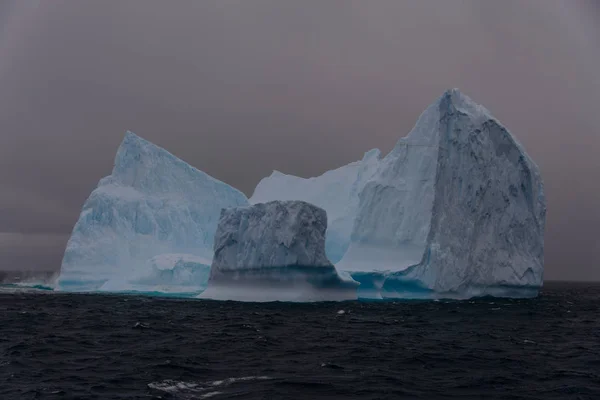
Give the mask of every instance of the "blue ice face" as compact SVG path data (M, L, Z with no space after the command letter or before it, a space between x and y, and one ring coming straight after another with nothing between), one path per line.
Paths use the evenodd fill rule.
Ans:
M85 203L67 246L59 279L59 287L69 290L77 287L78 281L85 290L96 290L120 280L124 282L142 276L152 268L150 261L154 256L165 254L183 254L202 257L210 262L212 256L214 236L221 208L248 205L246 197L239 191L194 168L162 149L128 131L118 150L112 174L102 179Z

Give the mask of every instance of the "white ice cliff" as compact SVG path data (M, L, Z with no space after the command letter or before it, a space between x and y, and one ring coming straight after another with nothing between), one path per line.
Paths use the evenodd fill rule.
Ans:
M359 297L384 298L466 298L485 295L520 297L536 296L543 281L543 241L546 209L542 181L537 167L521 146L501 124L484 108L455 89L447 92L421 115L410 134L399 141L395 147L380 163L379 169L360 193L360 202L352 233L350 247L336 268L349 272L354 279L360 282Z
M365 153L363 159L327 172L320 176L309 178L303 178L274 171L272 175L261 180L255 189L254 193L249 200L251 204L262 203L274 200L302 200L323 208L327 213L329 223L326 235L326 242L325 247L328 258L335 264L342 258L348 247L353 226L359 203L359 194L377 169L381 152L377 148Z
M117 153L112 174L102 179L86 201L67 245L58 282L58 288L64 290L126 290L130 284L153 274L159 279L169 274L158 274L153 258L160 255L177 254L182 256L165 258L173 261L170 268L174 274L194 269L192 265L178 262L182 260L196 263L197 271L193 273L200 274L201 265L211 263L214 234L222 208L239 206L248 204L246 197L239 191L192 167L168 152L128 131ZM162 284L158 280L154 286Z
M252 206L223 209L215 236L214 255L208 289L199 297L214 299L256 301L284 300L289 301L311 301L356 299L356 288L358 284L350 279L342 279L325 255L325 234L327 226L327 215L323 209L302 201L274 201L267 203L259 203Z

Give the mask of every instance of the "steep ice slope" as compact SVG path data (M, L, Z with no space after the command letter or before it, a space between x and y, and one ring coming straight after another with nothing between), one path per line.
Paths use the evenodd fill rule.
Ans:
M358 194L377 169L380 157L380 152L377 148L365 153L362 160L347 165L327 172L320 176L307 179L274 171L272 175L261 180L255 189L254 193L250 200L251 204L263 203L275 200L302 200L323 208L327 213L329 224L326 236L326 253L329 259L334 263L338 262L346 251L349 244L353 225L359 202Z
M359 210L354 225L350 247L337 268L349 271L353 278L361 282L358 296L379 298L452 297L463 298L480 295L513 296L520 297L535 296L543 281L543 241L546 209L542 181L537 167L521 146L489 112L455 89L447 92L424 112L409 135L400 141L382 161L379 171L361 192Z
M342 279L325 255L325 233L327 226L327 215L323 209L302 201L275 201L267 203L261 203L248 207L223 209L215 237L215 249L208 289L199 297L212 299L258 301L303 301L356 299L356 291L357 283L349 279Z
M378 171L367 183L359 195L360 201L351 237L351 244L347 254L340 263L340 269L351 271L368 271L375 269L386 271L399 270L420 261L428 234L428 225L433 201L438 148L439 115L437 104L432 104L420 117L415 127L408 136L400 140L389 154L380 161Z
M109 287L124 287L129 277L138 277L149 264L149 260L155 256L168 253L178 253L202 257L211 261L214 236L221 208L248 204L246 197L239 191L192 167L168 152L128 131L117 153L112 174L102 179L85 203L66 248L58 284L62 290L97 290L110 280Z

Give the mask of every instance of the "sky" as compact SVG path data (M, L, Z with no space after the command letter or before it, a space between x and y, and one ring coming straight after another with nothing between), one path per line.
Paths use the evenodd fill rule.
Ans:
M31 0L0 0L0 270L58 270L66 242L85 200L100 178L111 173L115 152L126 130L131 130L213 176L251 195L258 181L275 170L308 178L361 158L365 151L377 147L386 153L411 129L420 113L447 89L456 87L487 108L516 136L539 166L544 179L548 208L545 243L545 279L600 280L600 185L600 3L593 0L404 0L309 0L286 2L275 0L131 0L127 1Z

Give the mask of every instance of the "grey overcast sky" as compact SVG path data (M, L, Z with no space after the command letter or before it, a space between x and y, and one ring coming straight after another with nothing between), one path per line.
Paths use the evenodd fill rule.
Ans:
M376 146L387 153L398 139L408 133L419 114L447 88L457 87L493 112L523 144L542 170L548 201L546 240L546 279L600 280L600 128L600 2L581 0L401 0L304 0L300 1L258 0L95 0L0 0L0 269L59 269L65 243L84 201L101 177L110 173L115 152L127 128L161 146L200 169L250 194L258 181L274 169L307 177L361 158L365 151Z

